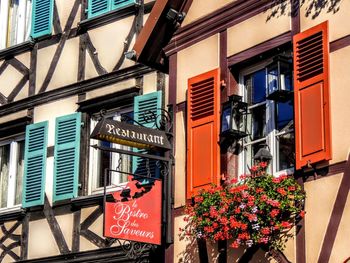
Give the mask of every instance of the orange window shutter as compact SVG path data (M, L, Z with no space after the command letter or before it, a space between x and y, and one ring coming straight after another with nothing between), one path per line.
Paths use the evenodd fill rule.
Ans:
M296 169L299 169L309 164L313 164L317 162L331 159L331 140L330 107L329 74L329 52L328 29L328 23L327 21L294 36L293 40L294 56L294 93L295 127L296 153Z
M220 125L220 90L219 79L220 73L219 68L200 75L199 75L188 80L188 94L187 101L188 105L187 116L188 123L187 130L187 198L190 198L197 193L200 189L207 188L213 183L218 184L220 179L219 175L220 167L220 150L218 142Z

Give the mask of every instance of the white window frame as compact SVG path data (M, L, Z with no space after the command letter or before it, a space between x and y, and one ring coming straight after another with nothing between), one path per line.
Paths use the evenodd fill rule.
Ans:
M25 139L24 135L19 135L21 136L17 136L10 139L0 141L0 146L2 146L10 144L10 148L9 169L8 187L7 200L7 207L0 208L0 213L4 211L13 210L19 209L21 207L21 203L16 205L15 204L16 193L17 177L17 165L19 160L17 159L19 147L18 141L23 141L23 143Z
M93 148L89 146L89 174L88 193L89 195L103 193L104 190L103 187L97 187L98 183L98 176L97 176L99 168L99 163L101 151ZM111 180L113 185L106 187L107 192L122 190L127 183L128 182L120 182L120 179L123 174L115 172L113 171ZM113 116L113 120L121 121L121 116L126 113L134 111L131 107L120 111L115 111L109 115L108 114L104 117ZM112 167L116 167L121 154L117 153L113 153L112 162ZM90 122L90 131L92 132L98 121L92 119L91 117ZM99 140L94 139L90 139L90 145L99 144ZM112 148L121 149L123 146L119 144L113 144Z
M277 148L277 137L292 131L293 130L281 131L276 130L275 123L275 112L274 101L265 99L267 100L256 104L252 106L248 106L248 110L261 105L266 104L266 137L251 142L245 143L243 137L242 144L242 150L238 157L239 159L239 175L246 173L246 161L245 146L248 146L252 144L263 142L265 141L273 158L269 165L268 172L273 174L274 176L278 176L282 174L293 174L295 170L294 168L290 168L278 171L277 170L277 165L279 154ZM265 60L262 62L246 68L240 71L239 78L239 95L243 96L243 101L247 101L247 91L244 84L244 77L262 69L266 68L266 66L272 62L272 58ZM268 88L266 85L266 89Z
M9 16L9 12L14 11L10 7L10 2L13 0L0 0L0 50L19 44L27 40L29 40L30 36L31 20L32 14L31 9L32 11L32 0L19 0L19 4L17 10L15 18L16 25L12 26L11 24L15 21L9 21ZM15 38L14 42L9 44L9 39L8 41L9 34L8 30L15 30L16 33L14 37ZM10 22L11 29L8 27Z

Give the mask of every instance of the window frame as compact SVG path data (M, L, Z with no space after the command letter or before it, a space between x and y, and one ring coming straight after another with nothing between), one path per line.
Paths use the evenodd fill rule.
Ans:
M291 132L294 133L294 129L290 129L286 131L278 131L276 125L276 110L277 102L275 102L266 98L264 101L257 103L252 106L248 106L248 115L250 109L266 104L266 133L265 137L257 139L253 141L245 143L245 138L242 139L241 144L242 150L238 156L239 162L239 168L238 170L239 174L245 174L247 170L246 152L245 147L258 143L261 143L265 141L269 148L270 153L273 157L270 163L269 167L267 171L275 176L278 176L282 174L293 174L295 170L295 166L293 167L281 170L277 170L279 157L279 153L277 148L278 144L277 138L282 135L287 134ZM239 93L242 97L245 102L247 101L248 92L245 86L244 78L249 75L266 68L266 66L272 62L273 58L274 57L270 57L261 62L256 63L250 66L248 66L239 71L239 81L238 85L239 89ZM294 146L294 152L295 150L295 144ZM248 133L250 132L248 129ZM266 73L265 76L266 79ZM294 123L294 117L293 120Z
M97 169L98 165L94 165L99 161L99 155L101 151L93 148L89 146L89 155L88 178L88 191L87 195L91 195L103 193L104 190L103 187L97 187L98 182ZM105 117L109 117L113 116L113 120L120 120L123 114L133 112L133 107L127 107L122 109L112 109L107 111L110 112L106 114ZM127 183L127 182L116 182L115 185L110 186L106 186L107 192L112 192L122 190ZM91 133L98 121L93 119L99 113L89 114L90 123L89 121L89 129ZM116 164L118 159L121 154L117 153L113 153L112 166ZM99 140L89 138L89 145L99 144ZM120 149L125 146L118 144L113 144L113 148ZM130 169L130 173L132 173L132 158L133 157L129 156L131 165Z
M32 24L32 10L33 0L23 0L19 1L17 12L15 18L16 22L16 26L11 26L12 22L13 16L9 17L12 10L11 5L12 0L0 1L1 8L0 9L0 22L1 26L0 31L0 40L1 38L0 46L0 50L7 49L23 43L27 41L30 41L31 37L30 36ZM9 27L10 25L11 29L15 29L15 40L16 39L15 43L10 43L9 38L14 35L12 33L10 37Z
M16 210L22 206L22 197L19 204L15 204L16 200L16 190L18 175L17 171L18 159L19 145L19 141L25 143L25 134L20 134L15 136L5 138L0 140L0 147L6 145L10 145L9 164L8 184L7 185L8 189L7 196L7 207L0 207L0 212L12 210ZM24 166L23 165L22 178L22 188L23 186ZM23 150L23 163L24 161L24 148Z

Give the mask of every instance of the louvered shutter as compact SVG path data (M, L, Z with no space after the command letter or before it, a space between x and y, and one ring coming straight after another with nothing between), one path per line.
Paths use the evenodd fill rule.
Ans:
M131 5L135 3L135 0L111 0L112 2L112 9L119 9L124 7L127 6Z
M328 21L321 24L294 36L293 42L294 52L294 87L295 93L294 97L295 109L295 128L296 150L296 169L299 169L305 165L331 159L331 138L330 121L329 74L329 53L328 30Z
M25 208L38 205L44 205L45 181L46 165L47 145L47 141L48 121L29 125L26 128L24 167L23 191L22 200L22 206Z
M188 105L187 116L188 123L187 130L187 198L191 198L192 195L197 193L200 189L209 187L211 183L218 184L220 176L220 151L218 142L219 138L219 126L220 122L219 113L220 101L219 68L192 78L188 80L188 94L187 101Z
M89 0L88 9L88 18L91 18L100 15L109 11L110 11L111 7L111 0Z
M81 113L76 113L56 118L55 146L54 157L55 157L54 168L54 177L53 200L57 201L76 197L78 192L78 179L80 158L79 160L80 152L80 137L81 117Z
M156 128L154 122L147 122L147 119L151 118L155 115L158 116L161 114L162 100L162 92L160 91L155 92L143 95L137 96L134 99L134 118L136 122L146 127L151 128ZM145 176L147 176L148 172L147 167L147 160L139 157L133 157L133 173ZM150 169L149 170L152 176L159 177L159 169L157 169L155 160L149 160L148 164ZM135 148L134 151L141 153L148 153L148 151L144 149L139 149Z
M31 37L33 38L37 38L46 35L48 35L52 33L53 14L53 8L54 0L33 0L32 9L32 18Z

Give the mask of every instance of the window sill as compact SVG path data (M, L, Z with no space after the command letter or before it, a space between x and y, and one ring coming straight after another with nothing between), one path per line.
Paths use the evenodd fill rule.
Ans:
M34 45L34 41L30 40L24 42L7 48L0 50L0 60L18 55L31 50L32 49Z
M77 209L79 208L92 206L97 205L102 205L103 203L103 193L99 193L101 194L95 194L87 196L83 196L71 199L71 203L72 207ZM111 194L107 194L107 200L112 202L113 198Z
M0 210L0 223L8 221L17 220L23 218L25 215L25 210L19 206L16 207L5 209Z
M110 11L104 14L102 14L92 18L86 19L82 21L78 24L78 32L80 33L84 33L88 30L102 26L112 22L114 22L124 18L135 14L139 7L139 4L135 3L135 4L127 6L123 8L115 10ZM144 12L145 14L149 13L152 9L155 2L156 1L151 2L144 5Z

